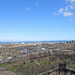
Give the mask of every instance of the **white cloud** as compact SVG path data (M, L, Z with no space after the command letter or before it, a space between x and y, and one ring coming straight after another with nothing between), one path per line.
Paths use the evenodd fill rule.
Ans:
M9 40L11 40L11 38L6 38Z
M75 1L75 0L66 0L66 2L74 3Z
M58 15L58 13L54 12L53 15Z
M69 5L68 5L65 7L65 11L67 11L71 9L74 9L75 5L73 4Z
M63 16L71 16L75 13L68 12L65 12L64 11Z
M39 6L39 4L37 3L34 5Z
M68 11L69 10L69 6L66 6L65 9L65 11Z
M71 21L75 21L75 18L71 19L69 20Z
M36 0L35 6L39 6L39 2L37 1Z
M61 8L59 9L59 13L61 13L65 10L62 8Z
M70 7L69 5L70 9L74 9L75 5L70 5Z
M57 13L55 12L54 11L53 15L59 15L60 14L64 16L65 17L70 16L74 17L71 15L75 15L74 14L73 10L75 9L75 0L65 0L66 2L70 2L68 3L67 3L65 7L59 9ZM75 19L71 19L71 20L75 20Z
M30 8L28 7L26 7L25 10L30 10Z

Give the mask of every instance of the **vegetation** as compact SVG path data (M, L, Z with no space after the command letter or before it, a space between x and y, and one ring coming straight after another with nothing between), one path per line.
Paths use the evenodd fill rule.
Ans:
M4 69L14 71L20 73L22 75L36 75L40 73L44 72L48 70L53 69L57 67L58 67L59 62L61 62L66 61L67 63L67 67L70 68L68 67L75 69L75 63L74 58L75 60L75 55L55 55L57 56L53 56L44 58L40 58L33 60L29 60L17 62L15 65L15 63L11 63L9 62L8 64L4 64L0 65L0 67L6 66L8 66Z

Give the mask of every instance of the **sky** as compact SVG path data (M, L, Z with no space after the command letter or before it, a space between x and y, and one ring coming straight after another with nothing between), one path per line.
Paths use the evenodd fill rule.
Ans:
M75 0L0 0L0 41L12 40L25 41L44 41L48 40L46 41L55 40L75 40Z

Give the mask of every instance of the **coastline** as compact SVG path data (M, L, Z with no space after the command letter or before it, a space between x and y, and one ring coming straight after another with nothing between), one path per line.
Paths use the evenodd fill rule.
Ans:
M14 44L19 43L17 44L26 43L38 43L38 42L43 43L47 43L51 42L49 43L54 42L62 42L73 41L71 40L57 40L53 41L13 41L15 42L9 41L0 41L0 44ZM74 41L75 41L75 40L74 39Z

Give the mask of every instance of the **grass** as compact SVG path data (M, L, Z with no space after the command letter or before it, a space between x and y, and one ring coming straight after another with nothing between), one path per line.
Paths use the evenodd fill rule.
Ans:
M51 61L52 64L57 62L55 61Z
M25 65L24 63L24 67L26 67L31 63L26 63Z
M9 70L10 68L11 67L7 67L6 69L5 67L5 70Z
M3 67L14 64L15 63L12 63L8 64L0 64L0 67Z
M41 64L46 62L46 60L41 60L37 63Z

